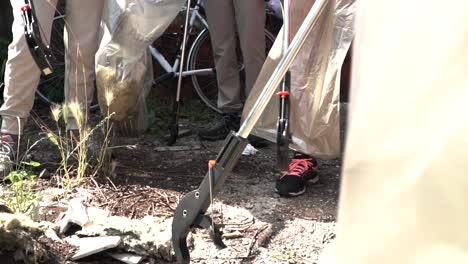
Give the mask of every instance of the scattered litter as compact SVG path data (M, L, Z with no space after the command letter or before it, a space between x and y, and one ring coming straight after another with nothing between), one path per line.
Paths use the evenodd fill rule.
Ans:
M173 152L179 151L183 151L198 150L201 148L200 145L195 145L193 146L165 146L155 147L154 150L160 152L174 151Z
M135 254L121 253L109 253L110 256L122 262L129 264L137 264L141 262L143 258L142 256L134 255Z
M70 259L77 260L109 249L117 247L121 241L121 236L108 236L104 237L87 237L78 239L79 248L78 252Z
M81 258L104 250L111 246L113 240L108 237L116 237L120 238L118 246L120 250L127 252L134 253L145 257L149 257L171 261L172 259L172 246L171 242L172 230L172 218L147 216L142 219L130 219L126 217L116 216L111 216L109 211L93 207L88 207L84 206L81 199L75 199L70 201L68 210L65 216L59 223L61 233L66 231L72 223L77 224L83 228L75 233L74 236L65 238L64 241L72 245L80 247L79 254L73 258L76 259ZM97 244L92 247L88 247L82 246L84 240L78 236L91 239L88 242ZM99 238L107 238L107 240L100 241ZM98 248L97 245L104 246Z
M77 235L74 235L64 238L64 241L69 244L74 246L79 247L80 243L79 245L80 236L79 238Z
M54 230L49 228L50 229L47 229L44 233L44 235L54 241L61 241L61 240L58 236Z
M80 226L84 226L85 224L89 222L89 220L87 210L83 203L82 199L76 198L69 201L68 209L63 219L60 220L58 224L60 225L59 231L62 235L63 234L70 228L72 224L76 224Z
M104 218L94 219L81 230L75 233L80 236L118 236L122 238L122 242L118 249L137 254L143 256L172 261L172 246L171 242L172 230L172 218L166 218L147 216L141 219L130 219L125 217L115 216Z
M247 156L254 156L257 152L258 150L250 144L248 144L245 148L242 153L242 155Z

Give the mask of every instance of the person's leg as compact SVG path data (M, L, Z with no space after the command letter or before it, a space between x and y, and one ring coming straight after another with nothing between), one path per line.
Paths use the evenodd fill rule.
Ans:
M5 79L4 98L4 102L0 109L0 114L2 118L1 133L16 135L20 134L33 106L35 90L38 84L40 76L40 71L33 59L26 42L24 34L24 25L20 9L25 3L20 0L10 0L13 9L14 19L12 27L13 39L8 49L8 59L6 65L4 79ZM42 39L47 41L50 39L51 23L55 10L56 0L35 0L34 4L36 15L43 33Z
M68 104L75 102L79 104L80 110L84 117L86 116L94 94L95 66L95 54L99 45L100 24L105 1L95 0L68 0L66 8L66 28L64 36L66 52L65 58L66 64L65 97L65 102ZM67 122L67 129L70 130L78 129L78 124L73 116L70 114Z
M218 85L218 106L224 113L240 112L242 109L242 104L240 98L240 79L237 67L236 42L235 34L236 30L234 9L233 0L206 0L206 7L207 19L209 27L210 36L213 49Z
M23 128L33 106L35 90L39 81L40 75L40 71L33 59L26 42L24 34L24 25L20 9L25 5L24 1L18 0L10 0L13 10L14 20L12 26L13 39L8 48L8 59L6 65L4 77L5 81L4 96L4 102L0 109L0 114L2 118L0 142L0 179L6 177L9 173L18 151L18 138L22 133ZM42 38L47 41L50 39L51 23L56 4L56 0L43 0L39 1L34 1L36 16L43 32Z
M234 2L237 26L239 33L239 37L245 70L245 88L244 92L246 99L248 96L252 88L255 83L265 61L265 36L264 32L266 15L265 10L265 0L236 0ZM259 137L250 134L249 139L249 143L256 147L263 147L267 145L267 141Z
M206 10L209 27L210 36L215 60L216 73L218 85L218 108L223 111L223 115L221 119L216 121L207 128L200 130L199 135L201 139L210 140L220 140L225 138L230 130L237 130L240 123L240 114L242 110L240 78L238 68L236 49L236 29L233 0L206 0L205 10Z
M250 91L255 83L258 76L265 61L265 37L264 33L265 23L265 0L236 0L234 2L236 18L239 34L241 48L245 69L245 93L246 97L249 95Z

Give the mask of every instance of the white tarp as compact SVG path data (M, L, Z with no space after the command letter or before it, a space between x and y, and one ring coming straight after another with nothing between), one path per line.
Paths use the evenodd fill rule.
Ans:
M147 47L164 33L167 28L173 21L182 8L185 0L106 0L106 14L103 19L104 35L99 49L96 55L96 77L99 105L104 114L113 114L111 119L116 121L121 130L132 130L142 132L146 129L145 100L146 96L151 88L153 79L152 62Z
M291 147L302 152L322 158L335 158L340 154L339 125L339 112L340 70L352 40L354 32L353 25L355 4L355 0L328 0L325 9L291 67L291 108L290 123L293 143ZM280 32L255 85L246 103L244 110L244 118L252 107L275 68L281 58L282 42L282 32ZM252 133L274 142L276 141L276 124L278 117L278 98L274 96ZM315 0L296 0L291 2L291 35L295 34L313 4Z
M419 263L423 264L468 263L468 212L466 204L468 196L468 0L437 1L433 0L359 0L357 33L353 58L353 80L351 89L349 127L344 164L337 239L336 264L400 264Z

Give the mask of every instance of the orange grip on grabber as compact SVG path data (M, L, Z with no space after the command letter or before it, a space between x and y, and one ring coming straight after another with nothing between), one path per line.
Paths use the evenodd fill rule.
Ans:
M216 161L214 160L209 160L208 163L209 168L212 169L216 163Z

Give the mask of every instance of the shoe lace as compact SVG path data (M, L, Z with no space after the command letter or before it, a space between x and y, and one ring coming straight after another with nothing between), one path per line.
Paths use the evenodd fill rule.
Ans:
M300 176L309 168L314 166L312 158L308 158L306 159L292 159L291 163L289 165L289 170L287 174L287 175Z

